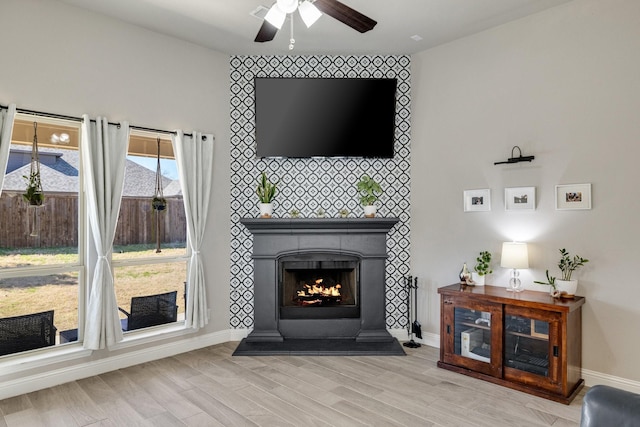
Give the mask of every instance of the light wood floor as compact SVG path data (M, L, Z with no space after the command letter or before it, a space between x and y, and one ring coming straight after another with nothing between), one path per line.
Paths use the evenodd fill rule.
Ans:
M471 426L575 426L579 424L581 403L584 391L568 406L546 400L437 368L438 349L428 347L407 350L408 357L230 357L237 343L226 343L0 401L0 427L29 426L246 426Z

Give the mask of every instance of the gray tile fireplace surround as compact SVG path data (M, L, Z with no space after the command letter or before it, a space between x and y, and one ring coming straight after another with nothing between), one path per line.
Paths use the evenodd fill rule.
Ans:
M385 265L387 257L387 234L397 222L399 218L312 218L278 219L245 218L240 221L253 235L254 289L254 329L239 345L233 355L404 355L401 344L387 332L385 318ZM310 315L310 318L280 318L281 305L280 284L282 271L280 260L292 257L303 259L338 259L347 258L357 260L358 291L357 304L360 316L340 317Z

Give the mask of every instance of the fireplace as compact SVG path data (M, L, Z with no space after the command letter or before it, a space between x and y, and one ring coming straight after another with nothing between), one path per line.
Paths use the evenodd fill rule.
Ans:
M279 267L278 272L279 279L280 309L279 315L281 319L319 319L342 318L359 318L360 314L358 293L359 289L359 258L345 255L327 253L329 254L307 254L288 256L278 260Z
M291 348L301 349L297 354L318 354L307 350L329 343L331 348L322 354L335 354L335 348L347 349L341 354L347 354L356 347L365 349L371 354L404 354L402 348L386 329L386 235L397 222L398 218L326 218L272 219L247 218L240 220L253 235L254 291L254 328L242 342L234 354L290 354Z

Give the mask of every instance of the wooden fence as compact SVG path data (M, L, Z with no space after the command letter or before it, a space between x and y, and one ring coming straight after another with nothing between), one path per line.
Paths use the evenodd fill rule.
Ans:
M78 246L78 202L77 195L60 193L46 193L45 207L39 208L40 230L38 238L30 236L27 204L23 200L20 193L4 191L0 199L0 248L37 248ZM151 208L151 198L141 198L123 197L121 205L119 221L113 245L150 244L155 243L156 229L154 217L157 213ZM180 243L186 241L186 222L182 197L167 198L167 209L160 214L160 224L159 229L162 243Z

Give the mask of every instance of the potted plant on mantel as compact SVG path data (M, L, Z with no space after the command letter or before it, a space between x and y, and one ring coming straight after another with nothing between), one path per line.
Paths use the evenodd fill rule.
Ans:
M485 276L492 273L490 265L492 258L491 252L485 251L481 251L476 259L476 263L474 267L474 272L472 272L472 279L476 285L481 286L485 284Z
M272 183L267 177L265 172L262 172L260 177L258 181L258 185L256 190L256 194L258 195L260 203L259 205L261 218L271 218L273 213L273 206L272 202L277 190L277 183Z
M380 184L366 174L365 173L357 184L357 189L360 194L360 201L364 208L365 217L370 218L375 217L376 211L376 207L374 204L382 193L382 189Z
M563 248L558 251L560 251L561 257L558 263L558 266L561 271L561 278L559 279L549 275L549 271L546 270L547 282L538 281L534 281L534 283L543 284L548 284L553 288L552 295L557 296L571 298L574 296L577 289L578 281L577 279L572 279L572 273L580 267L590 261L578 255L571 257L569 253L566 249Z

